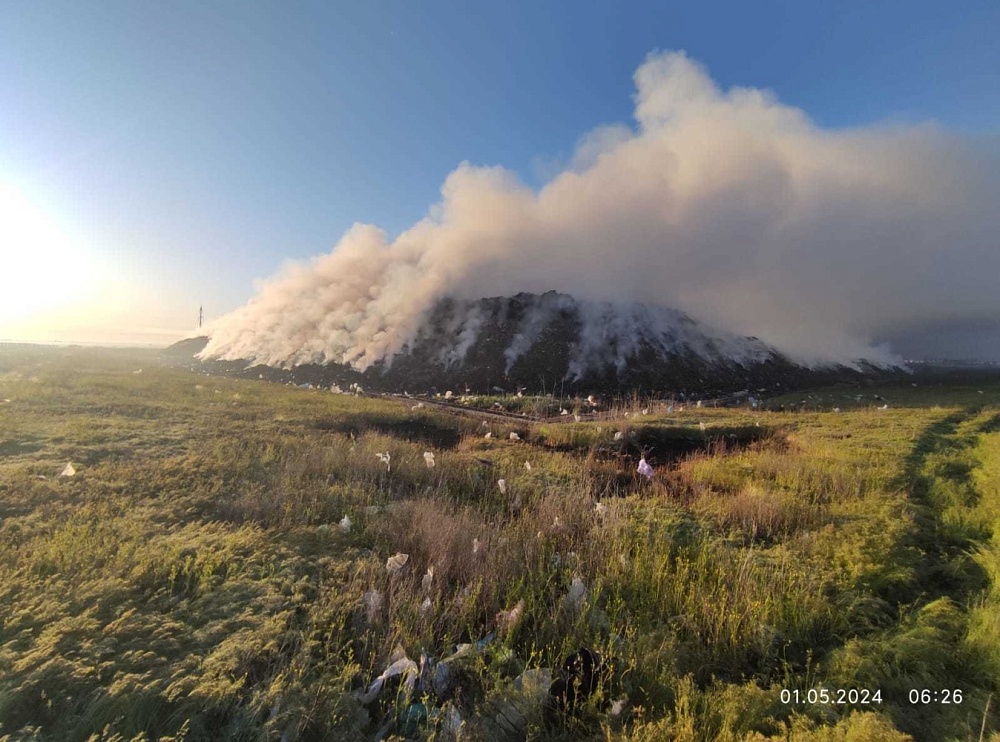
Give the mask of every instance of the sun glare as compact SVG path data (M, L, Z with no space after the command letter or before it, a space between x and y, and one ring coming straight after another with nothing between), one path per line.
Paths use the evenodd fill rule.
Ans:
M0 184L0 324L5 325L27 319L42 312L62 308L80 301L92 293L98 272L94 257L86 246L62 232L54 221L13 188Z

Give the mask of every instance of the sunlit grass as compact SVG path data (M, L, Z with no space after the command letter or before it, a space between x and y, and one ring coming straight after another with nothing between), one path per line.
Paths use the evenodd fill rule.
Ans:
M988 696L1000 688L1000 427L997 422L1000 387L926 390L905 385L865 391L891 401L886 411L841 389L816 391L804 411L709 408L648 409L642 399L619 406L610 420L546 425L464 418L390 401L208 376L159 367L153 354L63 350L0 358L0 429L0 738L18 739L371 739L386 723L403 735L442 738L446 711L459 712L470 739L496 729L492 716L516 698L515 679L525 670L560 667L564 657L584 646L615 660L615 670L575 715L553 719L540 705L525 713L523 734L560 739L906 739L964 739L978 736ZM486 650L458 664L458 690L450 699L422 698L428 719L406 720L412 707L388 696L364 708L357 696L401 648L410 658L437 657L496 632ZM830 707L782 704L781 689L881 688L881 705ZM906 697L912 687L961 688L963 705L912 707ZM404 570L390 575L385 561L399 551L409 556ZM656 464L649 482L635 471L639 455ZM68 460L78 471L72 478L57 477ZM997 728L995 695L987 729Z

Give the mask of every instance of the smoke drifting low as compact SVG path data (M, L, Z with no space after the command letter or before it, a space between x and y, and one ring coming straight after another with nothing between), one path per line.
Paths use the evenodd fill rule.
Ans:
M271 364L337 361L363 368L404 348L428 311L443 296L465 299L555 290L589 301L634 302L674 308L727 332L757 336L794 359L811 364L893 359L892 348L873 345L900 327L913 328L967 317L1000 323L1000 166L997 150L930 125L823 129L802 111L782 104L765 90L742 88L720 91L702 67L680 52L650 55L635 73L635 127L603 126L580 141L572 166L535 193L504 168L461 165L444 181L441 200L424 219L392 241L375 226L356 224L329 254L291 267L265 284L249 303L212 325L205 356L252 359Z

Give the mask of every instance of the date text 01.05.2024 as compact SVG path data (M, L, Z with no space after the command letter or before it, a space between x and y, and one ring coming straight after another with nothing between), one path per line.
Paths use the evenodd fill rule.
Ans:
M782 689L780 693L780 699L783 704L795 705L874 705L883 703L881 690L847 688L824 688L820 687L806 690L794 689Z

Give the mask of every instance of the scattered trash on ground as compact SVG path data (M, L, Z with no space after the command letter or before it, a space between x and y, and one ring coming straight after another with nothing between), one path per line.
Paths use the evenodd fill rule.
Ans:
M405 566L409 558L409 555L404 553L398 553L393 556L388 558L386 564L387 573L391 576L398 574Z
M367 592L362 596L362 600L365 606L367 618L370 622L374 620L383 605L383 596L381 592L373 589Z
M549 688L549 700L546 710L547 721L551 723L555 721L558 713L571 713L582 703L588 700L599 687L610 683L614 672L614 661L604 661L596 651L583 647L564 660L561 671Z
M59 477L71 477L76 474L76 470L71 463L67 463L59 475Z
M501 610L496 615L496 619L497 623L501 629L508 631L516 626L522 616L525 606L525 601L521 599L510 609L505 611Z
M549 696L549 689L552 683L552 672L547 668L533 668L525 671L514 680L510 687L485 703L481 715L467 722L472 726L472 738L509 741L525 739L529 726L540 723L543 718L543 712Z
M343 519L339 522L339 526L342 531L346 533L350 532L352 522L346 514Z
M650 479L653 477L654 471L645 459L644 457L640 459L637 469L637 472L648 479Z
M412 692L419 676L419 669L416 663L407 656L401 647L397 647L392 656L394 658L381 674L370 684L365 692L358 695L358 698L363 705L369 705L377 698L386 681L400 675L408 697Z
M517 512L521 509L522 503L521 496L519 492L515 491L512 495L510 499L510 507L512 511Z
M565 598L565 603L570 607L574 609L579 609L583 606L586 596L586 587L580 575L574 574L570 587Z
M435 468L435 457L433 452L424 452L423 456L426 464L428 468Z

